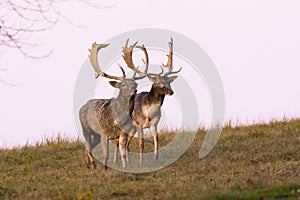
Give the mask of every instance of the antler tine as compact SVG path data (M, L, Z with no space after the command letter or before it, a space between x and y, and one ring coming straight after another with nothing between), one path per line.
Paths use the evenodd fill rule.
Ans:
M166 65L163 64L163 66L168 68L169 69L168 72L165 73L164 76L168 76L168 75L177 73L181 71L182 67L180 67L180 69L176 71L173 72L173 39L171 36L171 41L167 44L169 44L169 54L167 55L168 57L168 61Z
M126 76L125 72L123 68L119 63L118 65L120 69L121 69L123 78L127 77Z
M95 78L97 79L99 76L100 75L107 78L111 79L120 80L124 80L125 76L124 72L122 77L113 76L106 73L102 71L99 65L97 56L98 52L101 48L104 48L108 46L110 44L98 44L95 42L94 42L91 49L89 49L90 53L89 58L90 58L90 62L95 71ZM124 71L123 69L122 72Z
M168 73L172 72L173 68L173 39L171 36L171 41L168 43L169 47L169 54L167 55L168 59L166 66L165 64L162 64L162 66L166 67L170 70L166 73Z
M162 67L160 65L161 71L158 75L159 75L159 76L163 74L164 71Z
M135 77L138 69L138 66L136 71L135 69L133 76L132 77L133 80L137 80L145 77L138 77L140 78Z
M145 68L143 73L145 73L142 75L146 75L148 71L149 63L149 58L148 53L144 45L140 46L135 46L140 49L144 52L145 56L145 60L143 59L142 58L144 65L145 63Z
M127 38L125 45L122 50L124 55L123 56L124 61L126 62L127 66L135 72L134 75L133 79L137 80L146 77L148 68L148 64L149 60L147 52L145 47L143 46L136 46L138 42L136 42L132 45L128 47L129 38L128 40ZM132 56L133 50L136 47L142 50L145 54L145 60L144 62L146 66L145 68L145 72L141 72L137 67L136 68L133 62ZM139 77L135 77L136 73L137 73L141 76Z
M136 46L137 42L132 45L128 47L129 38L128 40L127 38L125 45L122 50L124 55L122 56L124 60L129 68L135 71L136 69L136 68L133 63L132 57L132 53L135 46Z
M157 74L155 73L148 73L148 75L153 76L157 76L158 77L162 75L164 71L162 67L163 66L160 66L161 70L161 72Z
M179 73L181 71L182 67L180 67L180 69L176 71L170 72L165 73L164 76L167 76L171 74Z

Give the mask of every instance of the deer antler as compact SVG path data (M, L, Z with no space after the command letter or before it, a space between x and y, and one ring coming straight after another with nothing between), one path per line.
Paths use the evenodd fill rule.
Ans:
M144 45L140 46L135 46L140 49L144 52L145 56L145 61L143 58L142 60L145 65L145 68L143 73L145 74L143 75L147 74L148 69L149 65L149 57L146 49Z
M127 38L125 45L122 50L124 55L123 56L124 61L126 62L127 66L135 72L133 78L136 80L141 79L147 76L148 67L149 63L149 59L147 51L144 45L140 46L136 46L138 42L137 42L132 45L128 47L129 38L128 40ZM135 66L133 62L132 56L133 50L135 47L140 49L144 52L145 56L145 61L143 58L144 65L145 63L145 68L144 72L142 72L136 67ZM137 73L141 76L139 77L135 77L136 73Z
M164 72L162 67L160 65L161 71L161 72L157 74L155 73L148 73L149 76L154 76L158 77L162 75L163 73Z
M167 55L168 59L166 66L165 64L162 64L163 66L168 68L170 73L173 69L173 38L170 39L172 40L168 43L169 47L169 54Z
M124 55L122 56L126 63L128 67L134 71L136 70L136 68L133 63L132 57L132 53L134 48L138 42L137 42L132 45L128 47L128 45L129 39L127 39L124 47L121 48L123 48L122 50Z
M169 69L168 72L165 73L164 76L169 76L167 75L174 74L180 72L182 68L181 67L178 71L174 71L173 73L173 39L171 36L171 41L168 43L169 47L169 54L167 55L168 59L166 66L165 64L162 64L163 67L167 67Z
M100 75L107 78L111 79L120 80L120 81L125 79L126 76L124 71L122 67L120 65L119 67L121 68L122 72L122 77L113 76L106 73L101 70L99 65L97 56L98 52L101 48L104 48L108 46L110 44L98 44L95 42L94 42L91 49L89 49L90 53L89 58L90 58L90 62L95 71L95 78L98 78L99 76Z

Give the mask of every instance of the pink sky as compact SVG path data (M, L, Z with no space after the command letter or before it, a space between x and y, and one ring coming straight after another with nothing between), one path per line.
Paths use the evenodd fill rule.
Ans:
M172 30L185 35L199 44L209 55L218 70L223 82L226 98L226 119L246 123L258 122L262 120L279 119L285 115L289 117L300 117L300 90L298 90L300 69L300 2L296 0L280 1L269 0L261 1L256 0L200 1L144 1L130 0L128 1L116 1L116 6L106 9L99 10L73 3L66 3L60 8L64 14L78 24L84 25L86 28L79 28L61 20L54 29L33 36L38 42L43 41L44 45L38 48L41 51L53 50L54 52L50 57L39 60L33 60L25 57L15 50L5 48L0 50L1 55L0 60L1 66L7 68L7 72L0 72L0 77L8 81L19 83L15 88L0 84L1 101L0 106L0 146L22 145L27 142L39 140L44 136L49 137L60 133L76 137L77 133L73 122L72 97L75 80L82 65L86 60L91 42L102 42L118 34L128 31L141 28L160 28Z

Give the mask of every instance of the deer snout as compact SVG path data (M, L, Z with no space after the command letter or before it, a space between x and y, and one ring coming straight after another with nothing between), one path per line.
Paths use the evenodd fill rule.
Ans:
M135 95L137 92L137 90L135 90L131 92L131 95Z
M174 92L170 89L169 89L166 94L170 96L174 94Z

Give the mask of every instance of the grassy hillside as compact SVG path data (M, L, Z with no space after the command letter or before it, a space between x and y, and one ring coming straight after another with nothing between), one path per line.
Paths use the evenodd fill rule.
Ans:
M225 127L217 144L210 154L203 159L198 159L198 151L206 132L203 130L199 130L193 143L186 153L178 160L169 166L158 171L142 174L130 174L110 169L105 172L101 170L101 163L97 162L97 170L87 170L84 163L84 145L79 141L68 142L60 138L46 141L42 144L38 144L34 147L26 147L9 150L0 149L0 199L276 199L300 199L300 119L265 124L233 128L229 126ZM170 139L177 133L163 133L160 138L165 142ZM133 141L133 149L137 145L137 141ZM152 149L152 145L147 144L146 148Z

